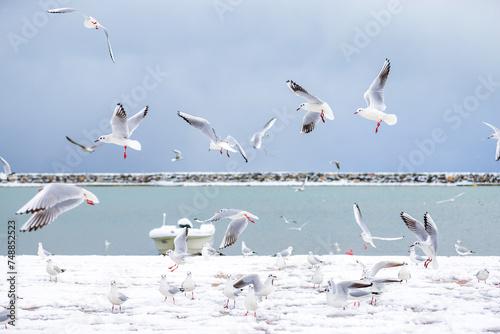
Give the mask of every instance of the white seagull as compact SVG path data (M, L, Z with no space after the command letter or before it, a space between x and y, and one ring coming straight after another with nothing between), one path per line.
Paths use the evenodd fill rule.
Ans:
M482 279L486 285L486 281L489 276L489 271L486 269L484 269L477 272L476 277L478 280L479 283Z
M58 265L53 264L51 259L48 259L47 262L46 270L49 275L49 281L51 281L51 277L54 276L55 276L55 281L57 284L57 275L66 271L66 269L62 269L57 266Z
M322 263L322 262L318 256L314 255L312 251L309 251L307 258L308 263L309 263L313 266L317 265L318 264Z
M285 216L279 216L284 219L285 224L294 223L298 223L294 220L289 220L284 217Z
M44 260L48 257L52 256L53 254L44 249L41 242L39 242L38 245L38 249L37 254Z
M329 285L324 292L326 292L326 297L328 305L335 307L341 307L344 309L350 303L349 296L349 290L352 289L364 288L372 286L372 283L357 282L349 281L345 281L335 284L332 278L331 280L330 278Z
M266 124L262 129L257 132L253 134L250 140L253 144L254 149L261 149L262 139L263 138L269 135L265 132L267 131L273 126L276 120L276 116L266 123Z
M171 260L175 262L174 265L168 268L172 272L177 269L179 265L187 263L186 259L191 255L187 253L187 248L188 228L184 226L184 228L174 239L174 250L169 249L164 256L169 256Z
M186 292L192 292L192 296L191 300L194 300L194 292L193 292L196 286L194 282L192 276L192 274L189 270L186 275L186 279L185 280L181 285L181 291L182 289L185 293L186 296Z
M127 146L135 150L141 150L141 144L136 140L129 139L130 137L147 114L148 110L148 105L135 115L127 119L127 116L121 104L117 104L114 111L110 122L112 129L112 134L104 135L95 141L96 142L112 143L120 146L124 146L124 159L127 157L126 152Z
M300 104L297 111L303 108L308 111L304 116L302 124L301 133L308 133L313 130L320 119L325 123L324 117L333 120L334 116L332 111L328 104L320 99L316 96L310 94L303 88L301 86L290 80L286 82L292 92L296 95L300 97L305 98L308 102Z
M225 233L224 237L219 248L222 249L231 245L236 242L240 234L244 231L248 224L248 221L255 223L253 219L258 219L258 217L248 212L243 210L233 209L221 209L212 217L208 219L203 221L196 218L195 217L195 221L202 223L209 222L213 222L227 218L232 220L228 226Z
M36 230L52 222L61 214L80 205L85 200L90 206L100 202L93 193L85 189L72 184L67 184L51 183L42 188L35 196L16 212L16 214L24 214L31 213L33 214L22 226L20 230L22 232Z
M456 198L457 198L463 195L464 194L466 193L464 192L461 193L449 199L444 200L436 202L436 204L438 204L446 202L454 202Z
M282 251L272 255L273 256L277 256L279 253L283 258L287 258L292 255L293 250L294 250L292 246L289 246L288 248Z
M383 90L387 80L390 69L390 63L387 58L380 72L364 95L364 97L367 103L367 108L359 108L355 113L367 119L377 121L376 134L382 121L385 121L389 125L393 125L397 123L397 116L394 114L388 114L384 113L386 106L384 103L384 94Z
M207 260L212 256L213 256L224 255L218 251L212 247L211 247L209 243L205 243L202 248L201 253L202 256Z
M101 146L102 145L97 145L85 146L74 141L67 136L66 135L66 139L72 143L80 147L84 152L88 152L91 153L95 151L94 148Z
M209 122L205 119L185 113L178 111L178 116L185 120L189 124L199 130L204 136L210 140L209 150L213 149L216 150L220 150L221 155L223 150L226 150L227 155L229 158L229 151L236 152L236 150L232 147L236 147L239 152L247 163L248 161L247 157L243 149L239 143L233 137L229 135L223 140L215 133L215 131Z
M175 304L175 295L183 290L173 285L169 284L167 280L166 275L161 275L160 286L159 290L161 294L165 297L164 301L166 301L168 297L168 296L172 297L174 306Z
M111 286L110 291L107 297L108 299L112 304L112 312L114 311L114 307L115 305L119 305L120 311L121 313L121 306L124 302L128 300L129 298L122 293L118 292L116 285L116 284L115 280L111 281Z
M175 157L170 160L173 162L179 161L184 159L181 155L181 151L177 150L174 149L173 151L176 155Z
M305 223L303 224L299 227L291 227L287 229L296 230L300 232L303 227L309 223Z
M247 311L245 315L246 317L250 311L254 311L254 315L256 318L256 311L258 308L258 304L255 295L254 287L249 285L247 295L244 302Z
M457 253L461 256L464 256L469 255L476 252L470 250L465 247L458 244L454 244L455 249Z
M439 233L436 225L429 213L425 213L424 218L424 224L423 224L411 216L406 213L401 212L401 217L409 229L411 231L416 235L418 239L411 247L415 246L419 246L421 248L428 258L424 265L427 269L428 264L431 262L433 263L433 268L436 269L439 267L437 261L437 251L438 247Z
M84 25L85 27L90 29L94 28L97 29L100 27L106 35L109 53L111 58L113 62L115 62L113 54L111 47L107 30L96 20L92 17L87 15L81 11L77 9L69 8L59 8L57 9L47 10L48 13L64 13L77 12L81 14L84 18Z
M307 175L300 187L295 187L295 192L300 191L305 191L305 185L308 180L308 176Z
M227 278L225 286L223 292L224 295L228 298L226 306L224 306L224 308L228 308L229 300L232 299L234 300L234 307L232 308L235 308L235 299L241 294L243 290L241 289L237 289L233 287L233 283L234 283L231 275L227 275Z
M427 259L427 258L424 257L420 255L416 254L415 249L414 247L411 247L409 251L410 253L410 260L416 264L417 265L420 263L424 262L425 263Z
M266 297L273 291L273 283L275 278L277 277L272 274L269 274L265 282L262 282L257 274L247 274L235 282L234 281L233 288L242 288L246 286L252 284L255 289L255 295L259 296Z
M242 254L245 256L243 257L249 256L253 254L257 254L257 253L248 247L246 245L244 241L242 241L242 250L241 248Z
M9 164L4 158L0 157L0 161L1 161L3 166L4 172L0 172L0 180L8 179L8 177L14 174L16 174L11 171L11 168Z
M357 260L356 261L357 263L361 265L363 269L362 278L362 279L369 280L376 276L376 275L381 269L388 268L396 267L405 265L405 262L391 261L380 261L373 265L371 269L368 269L361 261Z
M494 126L485 122L482 122L494 130L495 133L491 135L486 139L488 139L492 138L497 139L497 145L495 155L495 159L496 161L500 160L500 130Z
M398 274L398 278L401 280L405 280L407 283L407 280L411 278L411 275L408 269L408 267L406 263L401 267L401 268Z
M279 268L278 269L278 270L282 270L286 269L286 263L282 256L279 253L276 258L275 267Z
M355 203L353 206L355 220L362 230L361 236L365 242L364 247L366 249L368 248L367 244L371 244L375 249L376 247L373 242L373 239L382 240L398 240L403 238L404 237L388 238L376 237L372 236L365 223L359 208L358 204Z
M335 164L338 170L340 170L340 162L335 160L336 161L331 161L328 163L332 164Z
M317 284L318 286L319 287L323 281L323 275L320 266L316 266L316 269L314 273L311 278L311 282L313 283L313 288L315 288Z

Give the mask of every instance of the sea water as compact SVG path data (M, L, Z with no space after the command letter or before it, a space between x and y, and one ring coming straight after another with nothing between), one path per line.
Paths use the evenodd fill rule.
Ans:
M491 256L500 254L499 238L500 214L498 202L500 187L414 186L307 186L305 191L296 192L292 186L83 186L99 198L99 203L93 206L83 203L78 207L60 215L55 221L36 231L20 233L19 229L30 215L15 215L16 211L37 193L38 187L0 187L0 254L7 254L7 221L15 218L17 226L17 254L36 254L38 242L43 242L44 248L55 254L66 255L153 255L157 253L153 240L148 237L149 231L162 225L163 213L166 213L166 224L176 224L178 219L186 217L197 227L199 223L193 222L194 218L207 219L223 207L245 210L260 217L254 224L250 222L235 244L222 250L227 255L241 255L241 240L260 255L271 255L292 245L296 254L305 254L309 251L319 254L342 254L351 249L355 255L408 255L409 246L417 239L399 217L402 210L423 222L423 215L428 211L439 228L439 255L447 256L456 255L454 244L459 238L463 245L475 251L478 255ZM353 203L358 203L365 221L373 236L386 237L405 236L402 240L392 241L374 240L376 248L370 246L365 250L360 236L361 230L356 223L353 212ZM216 231L213 241L214 248L219 247L230 220L215 222ZM436 202L454 197L462 192L466 192L454 201L437 204ZM286 224L280 215L297 222ZM290 229L307 223L300 231ZM105 249L105 239L112 243Z

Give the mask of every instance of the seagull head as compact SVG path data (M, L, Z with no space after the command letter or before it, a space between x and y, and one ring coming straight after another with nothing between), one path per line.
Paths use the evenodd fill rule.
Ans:
M353 114L357 114L362 112L365 110L362 108L360 108Z
M304 107L305 105L305 103L302 103L302 105L301 103L297 109L297 111Z
M95 142L107 142L108 140L107 136L100 136L99 139L95 140Z

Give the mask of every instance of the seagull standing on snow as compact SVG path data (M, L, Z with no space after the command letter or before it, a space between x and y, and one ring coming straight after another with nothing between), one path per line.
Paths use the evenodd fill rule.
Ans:
M401 268L398 274L398 278L401 280L405 280L407 283L407 280L411 278L411 275L408 269L408 267L406 263L401 267Z
M246 245L244 241L242 241L242 253L244 257L251 256L249 255L257 254L257 253L248 247Z
M482 280L486 283L486 281L489 276L489 271L486 269L484 269L477 272L476 276L478 280L478 282Z
M72 184L65 184L51 183L42 188L35 196L16 212L16 214L22 214L31 213L33 214L22 226L20 230L22 232L36 230L52 222L61 214L80 205L85 199L88 205L92 205L99 202L96 196L92 193L85 189Z
M108 299L112 304L112 312L114 311L114 307L115 305L119 305L120 311L121 313L121 306L124 302L128 300L128 297L126 296L122 293L118 292L116 285L116 284L115 280L111 281L111 286L110 291L107 297Z
M367 108L359 108L355 113L367 119L377 121L376 134L382 121L385 121L389 125L393 125L397 123L397 116L394 114L388 114L384 113L386 106L384 103L384 94L383 90L387 80L390 69L390 63L387 58L382 68L382 69L369 88L365 93L364 97L367 103Z
M277 256L279 254L284 258L288 259L289 255L290 257L293 251L293 247L291 246L288 247L288 248L284 250L273 255L271 256Z
M319 287L323 281L323 275L320 266L316 266L316 268L315 273L312 275L311 280L312 284L313 282L313 288L315 288L317 284L319 289Z
M181 151L177 150L174 149L173 151L176 155L175 157L170 160L173 162L179 161L184 159L181 155Z
M495 133L491 135L486 139L488 139L492 138L497 139L497 145L496 149L495 158L496 161L500 160L500 130L494 126L485 122L482 122L494 130Z
M184 228L174 239L174 250L169 249L164 256L169 256L171 260L175 262L175 264L168 268L172 272L177 269L179 265L184 264L187 262L186 260L188 256L190 256L187 252L187 248L188 228L184 226Z
M466 248L467 247L462 246L457 242L454 246L456 251L460 256L464 256L469 255L475 252Z
M254 311L254 315L256 318L256 311L259 307L257 301L255 297L255 294L254 287L249 285L247 295L244 302L247 311L245 315L246 317L250 311Z
M300 104L297 111L303 108L308 111L304 116L303 120L302 125L301 133L308 133L313 130L320 119L325 123L325 117L333 121L334 116L332 111L328 104L317 97L310 94L303 88L301 86L290 80L286 82L292 92L296 95L300 97L305 98L308 102Z
M420 255L416 254L415 249L414 247L411 247L409 251L410 253L410 260L416 264L417 265L420 263L424 262L425 263L427 259L424 257Z
M187 272L186 278L184 282L181 285L181 289L184 290L186 296L186 292L192 292L192 296L191 300L194 300L194 292L193 292L196 286L193 280L191 272Z
M276 258L275 266L279 269L277 270L282 270L286 269L286 263L282 256L279 253Z
M224 255L218 251L212 247L211 247L209 243L205 243L202 248L201 253L201 254L207 261L211 256Z
M322 263L322 262L318 256L314 255L312 251L309 251L307 258L308 263L309 263L313 266L317 265L318 264Z
M164 301L166 301L169 295L173 299L173 303L175 306L175 298L174 296L178 293L182 291L182 290L175 286L168 283L166 276L167 275L161 275L160 286L159 290L161 294L165 297Z
M102 145L97 145L85 146L74 141L67 136L66 135L66 139L72 143L80 147L84 152L88 152L91 153L95 151L94 148L101 146Z
M96 142L112 143L120 146L124 146L124 159L127 157L126 152L127 146L135 150L141 150L141 144L136 140L129 139L129 138L147 114L148 105L131 118L127 119L127 116L121 104L117 104L110 122L112 129L112 134L104 135L95 141Z
M409 229L411 231L416 235L419 240L415 242L411 247L415 246L419 246L427 256L428 258L424 265L427 269L428 264L431 262L433 263L433 268L436 269L438 268L437 258L437 254L439 234L436 224L428 213L425 213L424 218L424 224L423 224L411 216L406 213L401 212L401 217Z
M246 211L235 209L221 209L212 217L208 219L203 221L196 218L195 217L195 221L202 223L209 222L213 222L227 218L232 220L228 226L225 233L224 237L219 248L220 249L230 246L236 242L240 234L244 231L248 224L248 221L255 223L254 219L258 219L258 217Z
M223 150L226 150L227 155L229 158L229 151L236 152L232 147L236 147L239 152L242 156L246 162L249 162L243 149L237 141L233 137L229 135L223 141L215 132L215 131L209 122L205 119L178 111L178 116L185 120L189 124L199 130L204 136L210 140L209 150L213 149L220 150L221 155Z
M57 275L66 271L66 269L62 269L57 266L58 265L53 264L51 259L48 259L47 262L46 270L49 275L49 281L51 281L51 277L54 276L55 276L55 281L57 284Z
M11 171L11 168L9 164L6 160L1 157L0 156L0 161L1 161L3 166L4 172L0 172L0 180L7 179L8 179L8 177L14 174L16 174Z
M365 242L364 247L366 249L368 248L367 244L371 244L375 249L376 247L373 242L373 239L384 240L398 240L404 238L402 237L390 238L386 238L376 237L372 236L365 223L361 213L358 205L356 203L353 205L354 215L357 223L360 227L362 230L361 236Z
M51 253L44 249L41 242L39 242L38 245L38 250L37 254L44 260L48 257L52 256L52 253Z
M276 120L276 116L266 123L266 124L262 129L257 132L253 134L250 140L253 144L254 149L260 149L261 147L262 142L262 138L267 136L269 135L265 132L267 131L273 126Z
M227 274L227 278L225 286L223 292L224 295L228 298L226 306L224 306L224 308L228 308L229 300L232 299L234 300L234 307L232 308L235 308L235 299L241 294L243 290L241 289L237 289L233 287L233 283L232 276Z
M109 53L111 58L113 62L115 62L113 54L111 47L107 30L98 22L92 17L87 15L81 11L77 9L69 8L59 8L57 9L47 10L48 13L64 13L77 12L81 14L84 18L84 25L85 27L90 29L94 28L97 29L100 27L106 35Z

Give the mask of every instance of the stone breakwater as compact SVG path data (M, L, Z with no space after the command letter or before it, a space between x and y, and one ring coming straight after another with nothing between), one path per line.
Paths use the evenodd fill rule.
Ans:
M108 173L58 174L17 174L10 176L8 180L1 180L0 185L18 185L41 184L56 182L67 183L120 185L124 184L131 185L182 185L215 183L220 184L293 184L302 183L307 176L309 184L321 185L383 184L447 184L470 185L500 185L500 173L366 173L291 172L247 173L205 173L195 172L191 173L184 172L180 173L132 173L128 174Z

